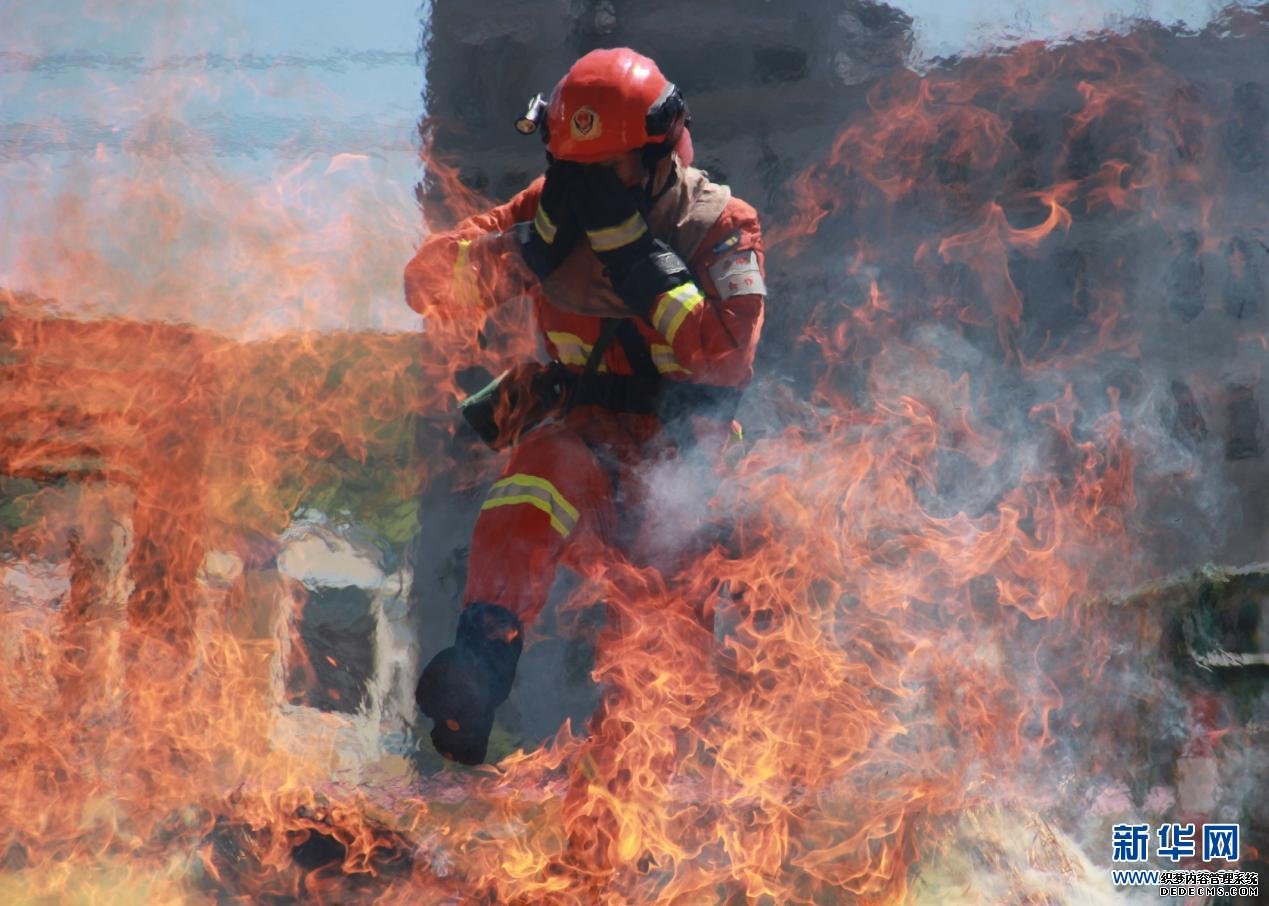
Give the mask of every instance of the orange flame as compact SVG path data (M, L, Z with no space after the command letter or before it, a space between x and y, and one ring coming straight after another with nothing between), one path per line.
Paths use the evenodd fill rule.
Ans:
M455 462L452 417L464 370L498 371L534 353L527 305L426 307L420 335L320 331L344 293L366 293L356 272L404 264L407 225L387 215L368 238L351 221L325 222L305 200L311 180L348 177L367 166L359 153L307 159L254 195L220 173L193 173L187 187L155 159L61 197L50 233L28 235L29 256L0 301L0 476L28 481L19 528L3 535L0 641L0 891L8 900L52 895L162 901L207 896L533 903L902 902L920 868L978 808L1035 800L1098 700L1097 681L1112 659L1099 597L1172 566L1151 560L1138 504L1165 476L1144 473L1130 378L1163 315L1119 278L1131 248L1077 268L1064 304L1076 326L1042 323L1025 270L1074 252L1096 217L1123 231L1196 232L1198 251L1233 248L1238 277L1251 250L1234 242L1257 208L1233 205L1212 148L1217 125L1142 34L1050 48L1035 45L928 74L882 79L818 164L791 180L792 206L769 223L773 262L823 279L804 323L771 329L797 351L794 390L773 390L756 410L769 415L705 514L727 530L682 570L666 576L611 549L573 552L583 582L562 608L607 605L593 673L604 700L584 733L566 724L549 744L476 771L348 780L339 724L306 714L311 740L289 739L281 655L295 685L317 681L289 616L304 594L275 571L276 539L305 504L343 500L366 521L405 505L442 473L471 486L497 466ZM455 209L483 204L439 160L428 168ZM136 216L103 239L95 195ZM160 249L176 249L182 268L163 269ZM287 309L280 332L267 311L276 299ZM1265 334L1244 330L1239 341L1263 349ZM59 298L57 306L17 292L18 286ZM1057 859L1053 884L1079 866Z

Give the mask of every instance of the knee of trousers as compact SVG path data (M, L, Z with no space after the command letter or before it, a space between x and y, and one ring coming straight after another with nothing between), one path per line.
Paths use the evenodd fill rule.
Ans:
M578 436L562 426L549 426L527 436L513 451L505 472L490 488L481 507L470 549L466 600L491 601L508 608L528 623L544 604L561 556L570 544L609 534L615 520L611 486L598 461Z

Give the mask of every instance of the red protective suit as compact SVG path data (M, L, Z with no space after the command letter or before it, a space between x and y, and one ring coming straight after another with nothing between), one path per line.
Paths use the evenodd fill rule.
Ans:
M558 564L590 540L615 541L617 528L615 491L620 486L623 512L631 507L633 469L656 448L661 428L656 416L614 411L591 405L571 409L562 418L532 430L520 439L500 480L493 484L480 512L472 540L464 603L485 602L504 606L529 624L543 608ZM724 192L713 225L697 223L694 250L681 249L674 240L687 234L663 226L673 218L648 219L654 235L672 245L688 264L699 293L682 305L675 299L664 299L647 320L631 315L664 381L683 381L738 389L748 384L764 314L763 253L758 217L752 207ZM506 253L496 260L480 254L481 238L533 219L542 182L541 177L507 203L462 221L454 230L429 236L405 270L407 302L424 314L470 303L473 292L492 305L516 292L532 292L537 321L550 355L579 373L601 331L601 318L560 310L526 270L509 268ZM618 375L633 373L621 344L612 343L604 350L602 369ZM694 189L718 190L699 171L678 168L676 179L694 179ZM721 443L731 432L731 426L698 424L699 430ZM703 206L686 216L679 210L679 224L694 215L699 222ZM481 268L498 270L496 277L475 271Z

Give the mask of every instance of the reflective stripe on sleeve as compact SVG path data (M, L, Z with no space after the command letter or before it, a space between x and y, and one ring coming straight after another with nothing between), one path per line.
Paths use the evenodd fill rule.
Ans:
M453 293L455 300L467 304L476 304L479 300L478 292L469 268L469 252L473 240L461 239L458 243L458 251L453 270Z
M536 230L542 239L548 244L553 244L557 231L557 227L551 220L543 208L539 205L534 218L534 225Z
M460 239L458 242L458 251L455 262L453 272L454 280L456 284L463 279L465 269L467 268L469 260L469 251L473 241L466 239Z
M565 538L569 536L579 520L579 511L567 501L554 485L546 479L524 473L517 473L495 482L480 509L486 510L502 506L523 504L535 507L549 516L552 527Z
M646 222L640 213L636 212L624 222L615 226L586 232L592 251L599 252L610 251L627 245L638 239L647 232Z
M654 363L659 373L665 374L670 373L690 373L688 369L679 364L671 346L660 344L651 344L651 352Z
M652 314L652 324L671 345L679 328L688 314L705 299L694 282L688 281L658 296Z

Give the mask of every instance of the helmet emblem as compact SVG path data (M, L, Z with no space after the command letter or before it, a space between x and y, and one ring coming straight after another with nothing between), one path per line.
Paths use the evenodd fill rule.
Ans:
M574 113L571 119L571 131L574 138L581 141L591 140L600 136L602 129L599 117L591 107L583 106Z

